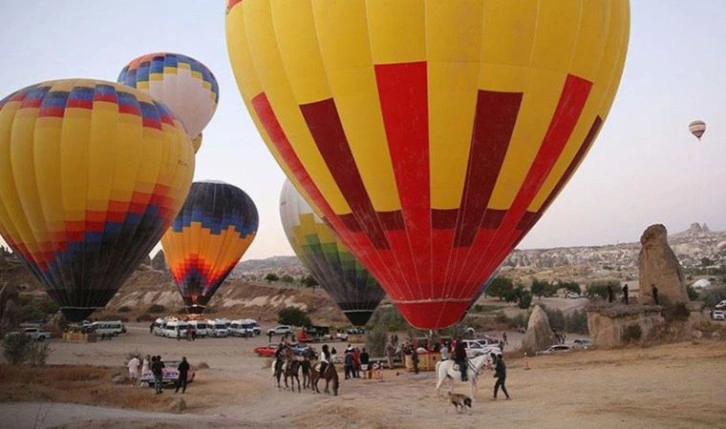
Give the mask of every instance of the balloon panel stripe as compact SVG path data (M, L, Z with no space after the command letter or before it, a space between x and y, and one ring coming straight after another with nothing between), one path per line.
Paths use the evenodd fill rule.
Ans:
M335 104L332 98L318 102L302 105L300 109L315 142L325 162L351 209L355 220L366 233L377 249L385 249L390 247L378 219L347 141Z
M483 222L485 212L501 169L516 122L522 99L522 93L510 93L479 90L478 95L466 179L460 206L463 210L458 219L454 245L458 247L467 247L472 244L477 230ZM491 216L486 222L491 225Z
M427 286L431 283L431 202L429 145L427 62L396 63L374 65L382 115L388 141L388 147L398 190L408 190L404 192L398 192L405 226L401 233L389 232L388 236L394 245L399 264L410 269L411 282Z

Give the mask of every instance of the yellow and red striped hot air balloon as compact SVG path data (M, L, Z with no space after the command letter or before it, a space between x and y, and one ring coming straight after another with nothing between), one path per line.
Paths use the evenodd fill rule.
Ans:
M44 82L22 89L0 101L0 233L57 303L70 321L81 321L96 309L104 307L127 278L155 245L169 226L184 202L190 187L195 165L191 142L181 123L166 106L138 90L114 83L94 80L79 79Z
M241 94L265 142L288 176L358 258L372 272L411 325L420 328L440 328L456 324L483 283L546 210L579 165L602 126L618 88L627 51L629 32L629 4L628 0L596 1L587 0L509 1L463 0L290 0L282 2L263 0L228 0L226 22L228 53Z
M161 240L165 253L166 262L182 296L189 313L202 313L210 300L246 251L254 239L258 228L258 213L254 202L244 191L230 184L214 181L202 181L193 183L187 199L171 227Z

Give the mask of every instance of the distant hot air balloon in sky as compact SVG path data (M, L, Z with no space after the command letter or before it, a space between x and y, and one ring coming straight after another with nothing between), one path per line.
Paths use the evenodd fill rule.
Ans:
M95 80L78 79L44 82L19 90L0 101L0 234L46 289L69 321L81 321L96 309L104 307L127 278L155 245L169 226L184 202L190 187L195 165L191 142L182 125L167 107L141 91L114 83Z
M191 138L196 138L210 121L217 107L219 95L219 89L216 79L210 70L202 63L188 56L172 53L153 53L138 57L123 68L117 82L145 91L158 100L166 104L182 122Z
M193 183L187 199L172 226L161 240L167 264L182 296L189 313L202 313L212 297L251 244L255 237L259 221L257 209L251 198L243 191L235 186L223 182L204 181Z
M280 215L285 233L293 249L303 264L332 298L354 326L362 326L366 324L381 300L385 297L385 293L373 276L338 239L328 225L321 220L288 180L283 186L280 198Z
M625 0L599 1L572 0L526 1L392 1L374 0L269 2L258 0L228 0L226 22L228 53L242 97L265 142L285 172L362 263L372 272L410 324L418 328L436 330L458 322L482 284L543 214L578 167L601 128L619 86L629 39L629 2Z
M706 129L706 125L704 121L697 120L692 122L689 125L689 131L700 140Z

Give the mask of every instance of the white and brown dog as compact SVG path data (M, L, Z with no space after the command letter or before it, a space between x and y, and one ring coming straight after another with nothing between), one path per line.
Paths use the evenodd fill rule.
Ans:
M463 412L467 405L471 410L472 404L471 398L466 395L462 394L458 394L450 392L448 392L448 396L451 404L455 406L457 413Z

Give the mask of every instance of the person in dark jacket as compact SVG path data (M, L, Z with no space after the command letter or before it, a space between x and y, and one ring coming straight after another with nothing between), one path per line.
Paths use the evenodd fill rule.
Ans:
M459 366L461 373L462 381L465 382L467 381L467 377L468 361L466 353L466 345L460 337L456 342L454 353L454 357L455 361Z
M188 371L189 373L190 366L187 361L185 356L180 363L177 368L179 373L177 381L175 393L179 393L178 392L181 386L182 389L182 393L186 393L185 392L187 385Z
M345 379L347 380L354 376L354 361L353 350L349 347L344 353L344 365Z
M498 390L500 386L505 395L507 399L511 399L507 391L505 386L506 376L506 366L502 355L498 356L494 353L491 354L492 359L496 362L494 378L498 378L494 386L494 391L493 398L496 399L497 397Z
M163 393L162 382L163 384L163 369L165 366L160 356L156 356L152 357L151 370L154 376L154 386L157 395Z
M360 357L361 370L363 373L363 377L364 379L368 377L369 365L370 359L369 355L366 350L366 348L363 348Z

